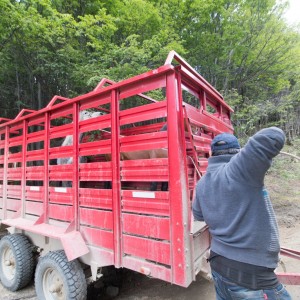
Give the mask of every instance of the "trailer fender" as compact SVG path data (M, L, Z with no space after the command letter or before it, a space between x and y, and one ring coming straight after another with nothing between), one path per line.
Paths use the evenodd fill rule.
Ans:
M34 221L22 218L17 218L13 219L7 219L2 221L3 224L10 226L9 232L15 232L15 228L40 235L45 236L50 238L59 239L69 261L73 260L87 254L89 250L80 232L75 230L68 231L64 228L59 227L54 225L43 223L34 223Z

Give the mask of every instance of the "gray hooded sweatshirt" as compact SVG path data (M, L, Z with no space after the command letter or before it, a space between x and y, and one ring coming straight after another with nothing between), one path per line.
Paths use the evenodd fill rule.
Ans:
M193 213L196 220L205 221L208 225L212 237L211 250L220 255L233 260L258 266L277 268L279 249L279 239L277 223L272 205L267 191L264 186L264 177L272 162L272 158L279 154L285 142L285 136L282 130L274 127L261 130L251 137L238 154L214 156L209 159L207 172L199 181L196 188L196 195L193 205Z

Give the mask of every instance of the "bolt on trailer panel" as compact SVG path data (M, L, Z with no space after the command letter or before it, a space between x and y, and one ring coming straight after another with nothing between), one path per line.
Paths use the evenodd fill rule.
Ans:
M224 101L221 95L179 56L172 51L166 62L162 67L117 83L107 80L101 81L94 91L71 99L55 96L45 108L38 111L24 110L13 120L4 120L0 127L0 216L3 224L34 234L58 240L69 260L78 258L95 269L108 265L128 268L182 286L188 286L201 268L201 258L209 247L209 235L206 227L195 228L190 208L196 182L205 172L210 151L210 141L217 134L224 131L233 132L230 120L231 109ZM170 65L173 59L179 62L177 66Z

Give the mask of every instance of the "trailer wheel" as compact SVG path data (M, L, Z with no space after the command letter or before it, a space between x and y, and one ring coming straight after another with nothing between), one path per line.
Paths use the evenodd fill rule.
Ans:
M41 258L38 263L35 274L35 287L38 299L43 300L85 300L87 296L87 285L84 273L78 260L68 261L64 251L54 251Z
M26 286L31 280L33 276L34 268L35 264L34 257L32 250L32 245L27 238L27 237L21 234L13 234L4 236L0 241L0 279L4 287L11 291L16 291Z

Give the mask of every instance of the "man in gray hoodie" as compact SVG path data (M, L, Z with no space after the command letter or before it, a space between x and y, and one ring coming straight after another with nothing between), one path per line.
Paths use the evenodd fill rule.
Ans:
M193 212L195 220L204 221L208 224L212 239L211 246L210 263L217 296L217 300L242 299L249 299L290 300L291 298L285 288L278 280L274 271L278 264L280 251L278 229L274 211L267 191L264 186L264 177L271 165L273 159L283 147L285 140L284 132L280 128L272 127L261 130L249 139L245 147L241 149L238 141L234 135L228 133L224 133L216 136L211 143L212 157L209 158L207 172L199 181L196 188L196 195L193 205Z

